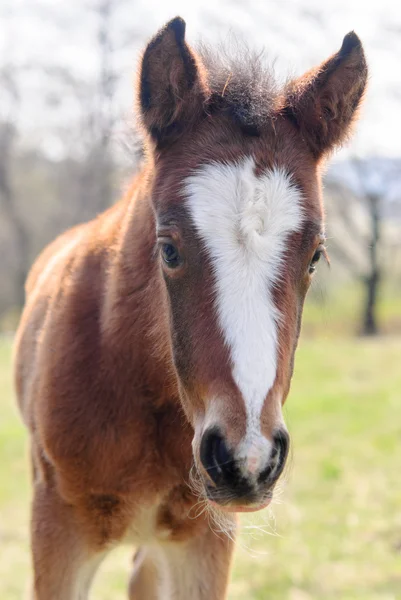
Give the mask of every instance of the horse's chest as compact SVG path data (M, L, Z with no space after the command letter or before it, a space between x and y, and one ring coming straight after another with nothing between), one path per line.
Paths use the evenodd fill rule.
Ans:
M187 486L179 486L174 489L164 498L151 504L144 505L136 511L125 532L124 541L136 545L147 544L151 542L174 541L184 540L194 535L199 528L204 526L204 519L196 519L197 499L189 492Z
M173 529L160 522L160 502L156 502L150 506L144 506L137 510L135 515L128 525L126 532L124 536L123 542L138 545L148 544L152 542L159 541L168 540L173 533Z

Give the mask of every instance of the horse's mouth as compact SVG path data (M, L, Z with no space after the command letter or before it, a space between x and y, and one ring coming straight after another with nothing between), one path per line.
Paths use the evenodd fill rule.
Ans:
M234 513L247 513L256 512L268 507L271 501L271 497L258 505L252 504L248 505L234 504L225 505L219 504L211 500L208 501L216 507L225 512Z
M206 490L207 501L214 507L224 512L235 513L247 513L260 511L268 506L272 500L273 492L269 491L262 499L250 498L232 498L232 495L225 498L219 494L213 493L213 488Z

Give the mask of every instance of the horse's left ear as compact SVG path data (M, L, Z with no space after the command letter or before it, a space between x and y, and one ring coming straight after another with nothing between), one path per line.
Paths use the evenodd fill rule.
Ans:
M297 126L306 142L317 159L343 142L349 133L351 125L354 120L367 84L368 69L361 41L353 31L345 36L341 49L324 63L288 85L285 96L283 113Z
M185 41L185 22L180 17L176 17L164 26L149 43L144 53L140 70L139 93L139 106L144 126L158 147L171 143L190 125L201 112L207 94L205 71L199 59Z

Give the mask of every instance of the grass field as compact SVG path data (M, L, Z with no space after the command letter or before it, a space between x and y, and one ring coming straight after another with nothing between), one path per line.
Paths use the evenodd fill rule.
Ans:
M387 337L369 340L337 338L327 336L302 340L298 353L293 387L285 412L293 443L293 457L277 502L271 510L243 519L241 536L235 562L229 596L230 600L279 600L338 599L401 600L401 338ZM30 574L28 540L29 481L26 436L14 407L10 373L10 342L3 339L0 343L0 600L16 600L22 598ZM126 575L132 550L127 548L118 551L106 562L96 581L92 597L101 600L125 600Z

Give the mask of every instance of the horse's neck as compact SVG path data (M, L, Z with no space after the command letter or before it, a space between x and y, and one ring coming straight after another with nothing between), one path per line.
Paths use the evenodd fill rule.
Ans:
M109 269L103 315L104 330L107 341L107 346L120 368L128 370L136 380L134 385L146 390L147 394L154 395L159 402L177 397L176 382L173 369L168 329L168 311L167 296L158 264L154 256L156 237L154 214L150 203L148 177L146 173L138 177L125 202L126 209L123 213L119 225L113 257L113 263Z

